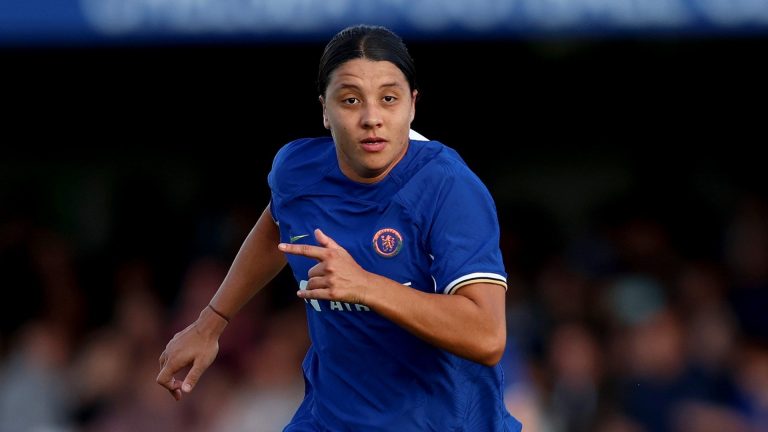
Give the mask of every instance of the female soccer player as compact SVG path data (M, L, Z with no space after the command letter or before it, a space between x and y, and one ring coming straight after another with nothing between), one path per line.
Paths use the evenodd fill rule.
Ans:
M276 155L268 179L272 200L245 240L221 286L195 322L174 336L160 357L161 370L156 380L178 400L192 389L217 355L219 335L238 310L288 263L298 283L297 296L305 301L311 344L303 363L306 395L284 432L325 431L469 431L473 432L520 431L521 424L507 412L503 398L503 376L498 365L506 343L505 312L506 275L499 246L499 226L494 202L488 190L454 150L439 142L427 140L411 130L418 93L413 62L401 38L383 26L356 25L339 31L327 44L319 64L318 88L324 124L332 136L301 139L288 143ZM190 366L182 381L173 375Z

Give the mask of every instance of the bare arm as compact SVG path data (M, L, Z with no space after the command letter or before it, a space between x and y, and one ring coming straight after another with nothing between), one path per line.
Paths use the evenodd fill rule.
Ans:
M503 286L485 283L470 284L461 288L453 295L427 293L410 288L378 275L373 275L366 297L366 305L428 342L445 350L465 358L490 366L498 363L505 349L506 337L505 311L504 302L505 290Z
M284 268L286 262L285 255L276 250L276 246L280 241L278 228L270 214L269 207L267 207L243 243L219 289L213 297L210 303L214 309L229 318L233 317L252 297L268 283Z
M180 400L183 392L187 393L191 391L203 373L218 355L218 339L229 321L252 297L279 273L286 263L285 256L277 250L276 246L279 242L279 230L271 217L268 206L245 239L224 280L210 302L201 312L197 320L175 335L167 345L159 359L161 370L156 379L157 383L169 390L175 399ZM192 366L183 381L175 379L174 375L188 366Z
M498 363L504 351L506 340L505 305L504 300L505 290L503 286L487 283L476 283L461 288L453 295L425 293L402 285L388 278L368 272L361 268L348 253L320 230L315 233L319 246L280 244L280 250L317 259L319 264L310 269L307 287L296 294L305 299L322 299L364 304L431 344L463 357L489 366Z

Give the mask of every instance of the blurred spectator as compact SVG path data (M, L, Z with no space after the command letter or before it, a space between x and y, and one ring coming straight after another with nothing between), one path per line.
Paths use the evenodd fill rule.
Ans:
M71 390L77 398L76 403L73 407L71 415L73 419L84 431L92 430L113 407L120 400L120 396L129 385L134 370L130 347L127 336L122 334L114 328L109 328L91 332L80 348L71 368L72 384Z
M67 368L72 349L65 334L57 324L47 321L36 320L25 324L16 335L10 347L9 353L0 367L0 432L61 432L70 431L69 412L74 403L73 396L69 387Z
M618 351L616 360L619 366L619 392L622 412L635 423L641 425L647 432L670 432L670 420L675 406L689 395L690 388L685 373L686 362L684 348L684 335L679 318L665 307L655 313L644 316L642 320L635 321L615 335Z
M232 403L219 413L216 423L211 430L234 432L267 432L278 431L289 422L304 396L304 383L301 372L301 363L309 343L305 328L301 325L305 319L304 305L298 302L294 306L273 315L263 336L257 344L247 349L241 359L242 371L237 391L232 397Z
M734 366L738 386L739 396L738 404L739 412L744 416L751 427L750 432L768 432L768 345L748 343L743 345L737 353L737 361Z
M729 298L744 337L753 338L763 343L768 343L768 272L768 202L749 195L737 207L726 229L725 259L732 274L732 287Z
M561 324L555 329L550 338L548 365L548 373L551 389L549 393L548 414L556 430L566 432L590 432L594 430L594 424L598 412L602 374L601 348L594 334L582 322L576 321L571 323Z

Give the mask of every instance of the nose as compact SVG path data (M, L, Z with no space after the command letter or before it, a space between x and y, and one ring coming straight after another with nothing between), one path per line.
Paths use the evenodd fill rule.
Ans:
M367 129L380 127L383 122L380 109L374 104L366 104L366 105L362 113L362 118L361 118L363 127Z

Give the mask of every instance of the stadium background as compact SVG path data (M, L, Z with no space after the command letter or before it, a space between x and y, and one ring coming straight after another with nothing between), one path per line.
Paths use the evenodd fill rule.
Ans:
M241 23L227 33L211 19L167 12L183 5L214 8L210 2L139 2L122 21L87 2L9 1L0 8L3 122L0 164L0 276L5 294L0 322L0 431L276 431L294 410L303 389L298 367L307 344L302 304L294 299L295 284L285 272L247 306L223 336L220 355L192 396L178 404L154 382L159 354L170 337L193 319L217 287L242 240L269 199L266 175L278 146L297 137L324 134L313 81L323 43L346 22L380 22L401 31L415 59L422 93L413 129L456 148L496 196L510 284L508 304L507 404L529 432L765 431L768 426L768 192L759 147L764 146L768 12L759 1L722 2L678 2L690 20L637 9L637 20L597 14L569 15L562 3L550 2L561 21L545 21L546 14L521 0L496 21L486 14L422 23L401 12L378 15L363 6L324 26L273 27L257 33ZM307 25L312 14L280 15ZM650 2L668 13L673 2ZM225 13L238 5L224 2Z

